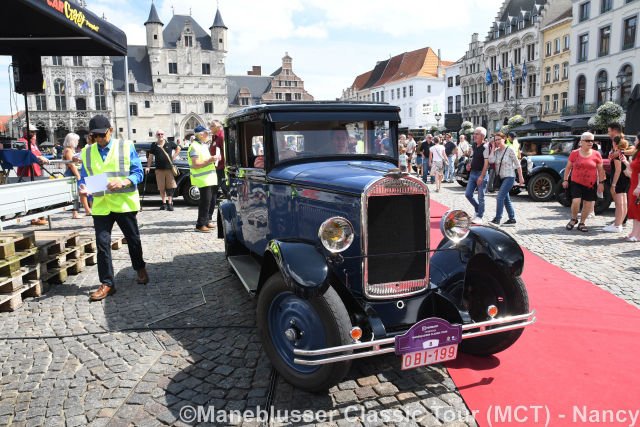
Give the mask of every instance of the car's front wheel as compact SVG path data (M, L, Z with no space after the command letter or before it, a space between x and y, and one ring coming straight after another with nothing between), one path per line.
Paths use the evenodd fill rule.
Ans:
M274 367L285 380L298 388L312 392L326 390L344 378L350 367L351 361L312 366L294 363L294 348L310 350L342 345L350 343L349 334L351 323L347 310L335 290L330 287L323 295L307 299L298 297L286 283L280 273L276 273L267 280L259 294L257 308L257 322L259 335L266 353Z
M492 305L497 307L498 311L497 318L529 313L528 295L524 283L520 277L516 277L500 280L488 274L475 272L472 279L466 284L465 299L469 314L474 322L480 322L491 320L487 313L487 308ZM460 346L462 352L482 356L489 355L503 351L515 343L522 333L523 328L510 331L463 340Z
M533 200L537 202L545 202L551 200L554 196L555 185L557 180L549 173L542 172L531 177L528 183L528 193Z
M182 194L186 203L192 206L196 206L199 204L200 196L200 192L197 186L189 183L184 187Z

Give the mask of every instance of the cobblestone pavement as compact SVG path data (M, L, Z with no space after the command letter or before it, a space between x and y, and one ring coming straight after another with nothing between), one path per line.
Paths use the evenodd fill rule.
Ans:
M436 366L401 372L395 356L372 358L355 363L347 379L327 392L315 396L295 389L275 376L255 334L255 303L229 270L224 259L222 242L214 236L192 232L197 209L178 204L174 212L158 211L159 201L148 200L139 216L143 245L151 279L147 286L137 285L126 249L113 251L118 293L101 302L89 303L87 294L97 287L97 267L90 267L62 285L54 286L40 298L30 299L15 313L0 313L0 425L139 426L184 425L179 416L186 406L210 405L218 425L242 423L224 418L233 410L257 412L272 407L274 425L289 424L278 417L286 411L318 411L315 419L302 418L296 425L389 425L462 426L475 424L444 367ZM562 267L592 281L636 305L640 304L639 285L632 277L638 270L637 257L640 247L630 243L617 243L613 236L595 232L582 235L565 231L566 210L553 203L533 204L524 197L516 197L519 225L510 231L525 246ZM433 193L433 198L452 207L468 208L460 187L449 183L441 193ZM70 220L67 213L55 217L54 230L90 228L90 219ZM494 198L488 197L488 216L494 212ZM593 224L604 224L605 218L597 217ZM245 421L243 425L261 425L258 421Z

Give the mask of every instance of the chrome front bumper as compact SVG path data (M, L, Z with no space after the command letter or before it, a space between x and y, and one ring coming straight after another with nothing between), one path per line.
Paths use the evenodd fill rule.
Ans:
M360 342L339 346L316 350L312 350L294 349L294 363L302 365L320 365L380 355L395 352L395 337L381 339L365 342ZM499 333L522 328L532 324L536 321L535 310L526 314L495 319L488 321L462 325L462 340L466 339ZM328 356L319 359L318 356ZM346 352L352 352L349 354L343 354Z

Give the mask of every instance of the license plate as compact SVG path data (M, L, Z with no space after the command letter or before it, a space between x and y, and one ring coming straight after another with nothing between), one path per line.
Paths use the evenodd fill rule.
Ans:
M441 363L445 361L452 360L457 357L457 344L445 346L420 351L404 354L402 356L402 362L401 369L404 370L434 364Z

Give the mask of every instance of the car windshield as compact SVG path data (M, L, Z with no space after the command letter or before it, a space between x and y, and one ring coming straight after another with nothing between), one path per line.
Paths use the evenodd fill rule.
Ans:
M572 140L554 140L550 143L548 154L570 154L573 149L574 141Z
M354 156L366 156L379 155L397 158L397 142L391 137L389 121L355 121L351 122L310 122L276 123L274 137L276 144L277 162L301 157ZM260 144L254 144L254 156L261 149Z

